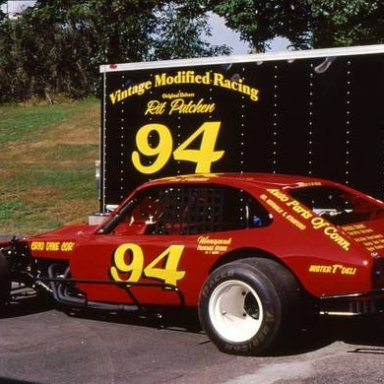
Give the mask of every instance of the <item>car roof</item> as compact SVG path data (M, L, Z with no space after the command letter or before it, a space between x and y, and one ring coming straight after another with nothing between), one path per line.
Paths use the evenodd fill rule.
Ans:
M154 180L145 184L145 186L149 185L188 184L222 184L237 187L254 187L263 189L274 188L282 189L316 185L336 185L336 183L321 179L312 177L280 174L266 173L213 173L211 174L197 174L173 176Z

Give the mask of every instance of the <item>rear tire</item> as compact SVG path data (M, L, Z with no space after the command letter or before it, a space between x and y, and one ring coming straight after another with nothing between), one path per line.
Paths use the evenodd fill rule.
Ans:
M208 278L200 294L199 307L199 316L202 327L215 345L222 351L233 354L258 355L271 351L282 340L284 333L292 328L296 323L295 316L299 307L299 286L293 275L283 266L271 260L265 259L249 258L229 263L217 268Z
M8 262L5 257L4 255L0 250L0 308L9 300L11 287L11 282Z

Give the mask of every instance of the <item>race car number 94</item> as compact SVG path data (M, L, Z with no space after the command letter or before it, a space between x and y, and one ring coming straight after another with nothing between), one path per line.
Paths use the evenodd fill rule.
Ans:
M211 169L211 165L222 158L225 152L224 150L216 151L215 146L219 133L221 122L205 122L188 138L175 149L171 132L167 126L160 124L146 124L139 129L136 135L136 141L137 151L133 151L131 158L135 169L144 174L153 174L161 170L169 161L172 155L174 160L191 162L196 164L195 173L209 173ZM150 138L154 133L159 137L157 145L153 146L150 143ZM200 137L200 146L196 149L191 149L191 144ZM143 157L153 159L149 165L143 164Z
M138 282L143 277L157 279L162 281L167 285L177 286L177 282L185 276L185 272L177 269L182 254L184 249L184 245L172 245L167 248L159 255L152 260L149 264L145 266L144 254L142 249L139 245L131 243L126 243L119 246L116 250L113 256L113 264L110 269L110 274L114 281L132 283Z

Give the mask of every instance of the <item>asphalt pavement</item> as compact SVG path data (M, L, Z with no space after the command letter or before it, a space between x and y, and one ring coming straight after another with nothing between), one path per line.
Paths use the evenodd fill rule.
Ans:
M66 313L30 296L20 302L7 307L0 316L0 383L20 384L71 383L93 384L108 383L150 384L154 383L187 384L203 383L238 384L285 384L384 383L384 327L381 319L323 321L316 323L310 331L304 332L298 340L272 356L260 357L248 357L228 355L217 350L207 337L196 325L195 321L175 315L163 319L111 314Z

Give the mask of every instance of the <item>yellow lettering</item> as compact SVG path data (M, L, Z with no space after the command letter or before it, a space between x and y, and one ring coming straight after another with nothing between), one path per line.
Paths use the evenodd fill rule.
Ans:
M280 201L285 202L289 201L289 197L285 194L280 191L281 190L275 189L267 189L267 191L277 198Z
M196 104L191 100L186 103L184 99L180 98L172 101L170 105L169 116L175 113L182 114L197 114L212 113L215 109L215 103L207 104L204 103L204 99L200 99Z
M145 115L160 115L164 114L167 103L168 102L161 102L157 100L152 100L147 103L147 108L144 114Z
M337 229L335 227L329 226L324 229L324 233L337 244L343 248L345 250L349 250L350 244L346 239L339 234Z
M184 249L184 245L172 245L167 248L146 266L144 266L144 254L142 249L138 244L127 243L119 246L116 250L113 256L113 264L110 269L110 273L113 280L117 282L124 282L131 283L138 282L142 276L162 280L164 284L176 286L178 281L182 279L185 275L185 271L179 270L177 268Z
M226 79L223 74L218 73L214 73L213 81L213 85L232 90L245 94L250 97L251 101L258 101L259 97L259 90L255 88L253 88L248 85L243 84L243 80L241 78L237 81L233 81L229 79Z
M31 243L31 250L34 251L43 251L45 247L45 243L40 241L35 241Z
M298 220L292 216L287 214L286 219L294 225L301 230L305 230L306 228L306 226Z
M298 201L294 200L291 201L287 203L288 204L286 205L292 207L293 210L301 215L303 218L308 219L312 218L312 213L301 205Z
M314 229L318 230L319 229L329 225L325 220L320 217L314 217L311 221L311 223Z
M269 198L266 202L269 206L279 213L282 213L283 211L283 209L276 203L272 200L270 199Z
M144 93L152 88L152 82L150 81L146 81L141 83L130 86L127 88L123 89L119 89L109 94L110 102L111 100L112 105L114 105L119 102L123 101L129 97L133 96L134 95L143 95Z
M47 242L45 246L45 250L48 251L59 251L60 242Z
M349 275L351 276L356 274L357 270L357 268L353 267L347 267L341 264L334 264L332 265L310 265L308 271L312 273L333 274Z
M74 242L63 242L61 245L60 250L64 252L72 252L74 248L75 244Z

